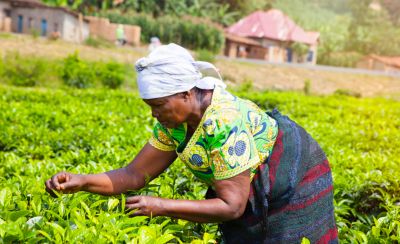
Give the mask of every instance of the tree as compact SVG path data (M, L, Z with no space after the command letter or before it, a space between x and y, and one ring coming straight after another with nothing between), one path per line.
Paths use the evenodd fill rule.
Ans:
M291 48L296 55L298 59L298 61L303 62L304 60L304 56L308 53L309 49L309 45L308 47L307 45L302 43L296 42L291 45Z
M379 11L371 9L369 6L372 0L351 0L351 6L353 17L352 21L349 27L349 33L350 35L347 48L361 53L368 54L372 53L384 55L400 55L400 30L394 26L387 11L383 9Z

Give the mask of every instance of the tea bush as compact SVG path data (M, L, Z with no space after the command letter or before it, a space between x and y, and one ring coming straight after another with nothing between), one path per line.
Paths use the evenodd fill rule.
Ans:
M24 58L17 52L7 52L0 64L0 79L2 79L7 83L17 86L35 86L39 80L43 77L46 69L45 68L44 60L37 58L32 58L28 59Z
M77 52L73 53L64 59L64 65L61 74L61 76L65 84L72 87L81 88L87 88L93 86L95 82L95 76L93 71L86 62L80 59Z
M138 217L130 218L123 212L125 195L106 197L81 192L73 195L61 195L53 200L44 190L44 181L58 171L65 170L77 173L101 172L126 165L139 151L151 134L154 121L148 108L135 93L117 90L89 89L85 90L71 89L30 89L0 85L0 243L22 242L39 243L51 242L120 243L212 243L220 240L215 224L200 224L164 217ZM400 127L400 102L383 99L365 99L338 95L324 97L308 96L299 93L283 92L270 92L260 93L249 90L236 93L240 96L249 98L268 110L276 107L304 127L320 144L326 153L332 167L334 182L335 210L341 243L398 243L400 239L400 162L400 140L398 140ZM178 160L164 173L148 184L146 188L138 192L131 192L126 195L145 194L177 199L203 199L207 187L199 182Z
M196 60L204 61L212 63L216 62L215 61L215 57L214 53L211 52L207 50L203 49L196 51Z
M125 67L122 65L118 63L114 62L109 62L105 64L98 64L96 68L96 72L102 84L106 87L113 89L120 87L123 83L125 79Z

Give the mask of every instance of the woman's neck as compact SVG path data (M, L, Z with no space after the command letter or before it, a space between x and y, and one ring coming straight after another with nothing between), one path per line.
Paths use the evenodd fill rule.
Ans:
M194 103L192 112L187 121L188 129L188 131L190 131L194 132L201 120L206 110L211 103L213 92L213 90L206 90L202 91L203 94L194 97Z

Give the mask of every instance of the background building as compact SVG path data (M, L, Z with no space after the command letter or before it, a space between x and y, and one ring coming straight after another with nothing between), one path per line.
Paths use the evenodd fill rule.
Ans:
M395 57L382 56L374 55L369 55L360 60L357 64L357 68L382 71L389 72L400 72L400 58L399 56Z
M261 11L257 11L242 19L228 28L227 29L225 55L231 57L242 57L262 59L272 62L303 62L316 64L317 59L317 51L320 33L316 32L306 32L291 19L279 10L273 9L267 12ZM306 49L305 53L300 55L294 47L295 43L303 44Z
M77 42L81 42L89 37L89 22L82 17L81 15L66 8L58 7L51 7L44 4L37 0L0 0L0 31L9 31L17 33L35 34L46 37L58 37L67 41Z

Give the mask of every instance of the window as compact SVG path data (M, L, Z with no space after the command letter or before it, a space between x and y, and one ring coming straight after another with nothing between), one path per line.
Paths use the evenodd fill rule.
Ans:
M5 9L4 12L6 16L7 17L11 17L11 10L9 9Z
M59 27L58 23L54 23L54 27L53 31L55 32L59 32Z

